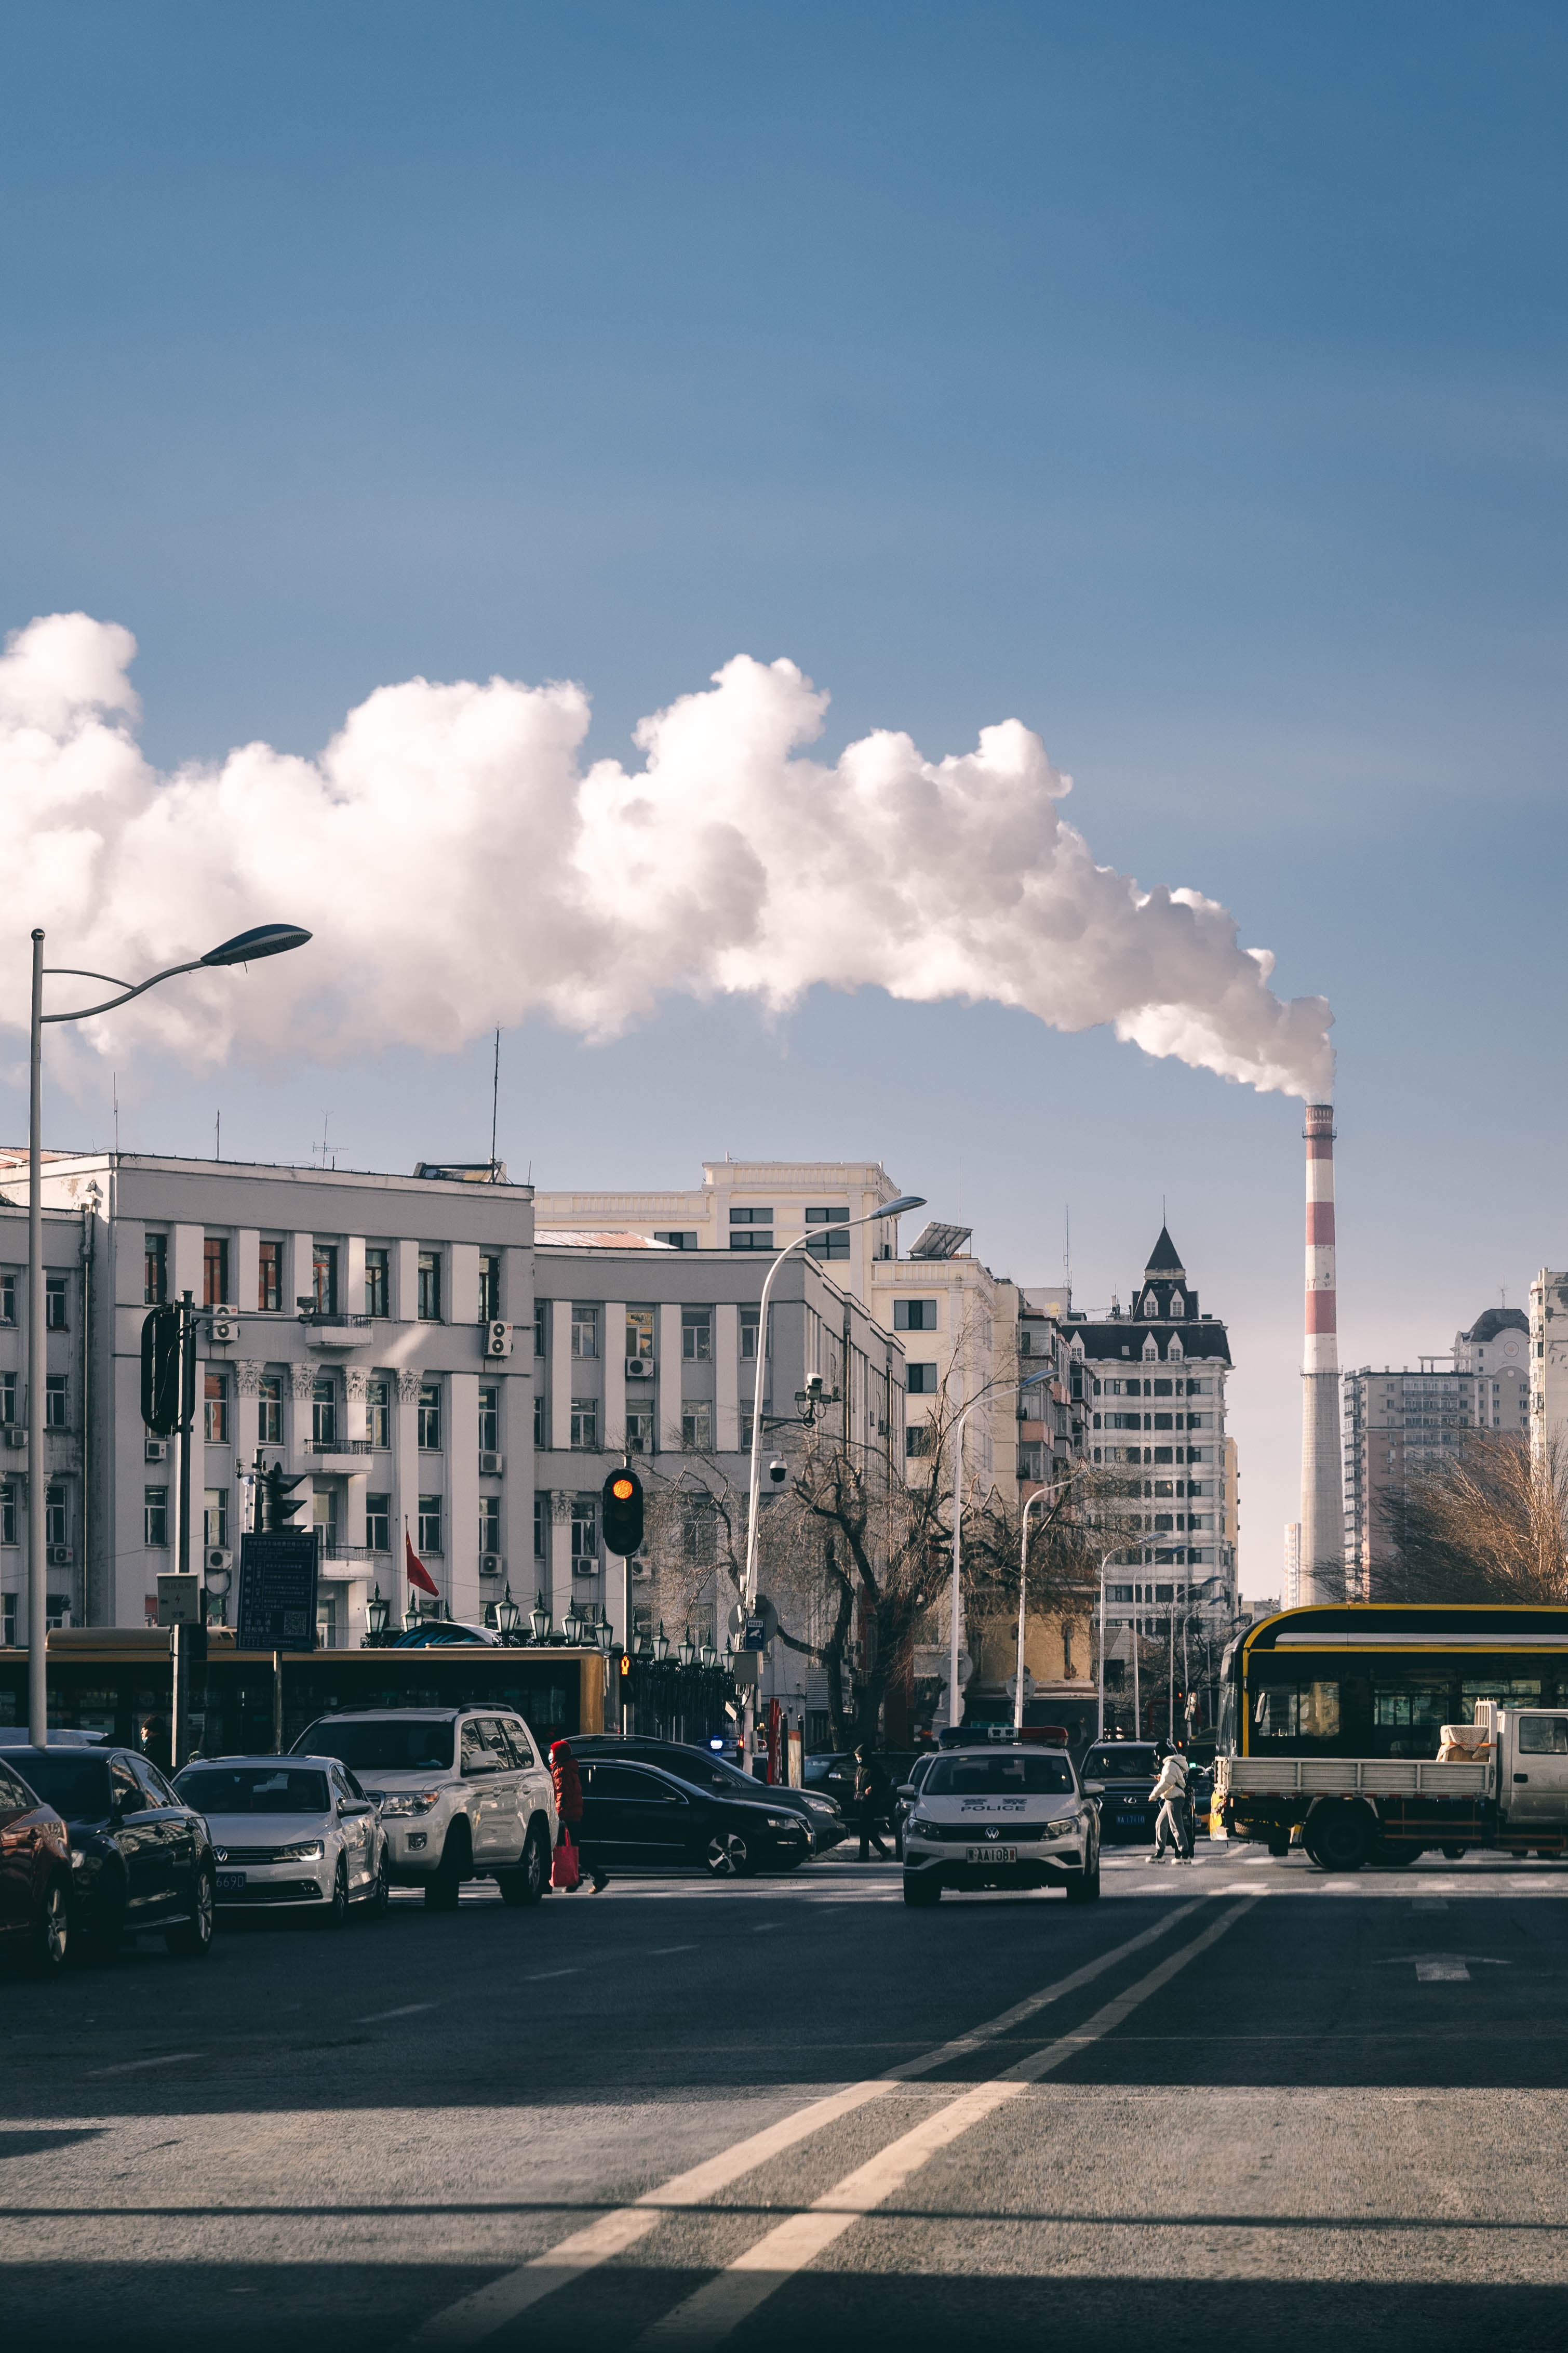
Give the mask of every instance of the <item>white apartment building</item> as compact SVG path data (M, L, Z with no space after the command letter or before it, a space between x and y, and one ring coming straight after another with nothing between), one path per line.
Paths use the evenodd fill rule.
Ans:
M1521 1387L1517 1372L1502 1365L1495 1373L1451 1369L1447 1359L1436 1356L1419 1360L1419 1370L1365 1367L1348 1370L1342 1377L1342 1414L1346 1497L1345 1525L1347 1596L1352 1599L1374 1599L1377 1569L1392 1554L1387 1515L1394 1499L1405 1495L1409 1480L1442 1471L1456 1461L1466 1440L1478 1430L1505 1434L1522 1430Z
M199 1312L192 1565L237 1557L250 1501L245 1475L258 1460L304 1480L305 1514L322 1533L320 1632L327 1643L358 1642L374 1588L402 1610L405 1526L454 1618L474 1620L502 1590L508 1556L530 1557L532 1508L532 1222L530 1189L505 1183L247 1165L131 1154L50 1155L43 1178L52 1267L60 1260L62 1323L50 1298L49 1379L65 1383L59 1440L49 1440L49 1590L80 1623L139 1625L154 1613L157 1573L174 1566L174 1449L144 1430L140 1403L140 1332L149 1305L189 1294ZM0 1366L25 1362L24 1220L14 1209L0 1214L15 1305L0 1330ZM14 1479L12 1514L0 1525L0 1578L8 1596L24 1584L23 1512ZM9 1168L0 1181L12 1205L26 1204L26 1175ZM510 1323L519 1337L489 1338L493 1322Z
M1529 1319L1529 1361L1530 1374L1529 1424L1532 1451L1539 1460L1551 1440L1562 1441L1568 1428L1568 1271L1541 1270L1531 1286Z

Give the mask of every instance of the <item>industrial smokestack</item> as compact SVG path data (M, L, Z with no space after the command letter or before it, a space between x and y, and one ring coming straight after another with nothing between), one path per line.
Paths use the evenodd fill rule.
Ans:
M1306 1106L1306 1221L1300 1553L1302 1602L1344 1601L1346 1590L1337 1338L1332 1106L1320 1103Z

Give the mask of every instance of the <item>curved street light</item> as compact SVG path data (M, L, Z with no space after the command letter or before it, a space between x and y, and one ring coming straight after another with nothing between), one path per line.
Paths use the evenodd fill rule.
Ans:
M961 1410L954 1423L953 1518L951 1565L949 1666L949 1727L956 1730L959 1721L958 1661L960 1649L963 1486L963 1446L964 1428L970 1414L1001 1395L1031 1388L1052 1377L1053 1367L1047 1366L1037 1374L988 1387Z
M84 1020L110 1011L167 980L188 972L257 961L302 946L312 934L299 925L274 923L257 926L223 943L202 956L162 970L138 983L76 967L46 968L42 963L45 930L32 929L30 1026L27 1388L28 1392L27 1607L29 1739L37 1747L47 1746L45 1533L47 1482L45 1423L46 1399L44 1331L45 1302L41 1187L41 1029L47 1024ZM47 976L82 976L105 982L119 993L89 1007L45 1014L42 984ZM189 1558L187 1514L183 1504L181 1557Z

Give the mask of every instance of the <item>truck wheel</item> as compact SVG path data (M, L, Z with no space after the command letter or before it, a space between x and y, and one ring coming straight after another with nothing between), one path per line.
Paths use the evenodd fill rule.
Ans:
M1314 1858L1330 1873L1348 1873L1361 1869L1368 1859L1375 1833L1375 1822L1364 1806L1352 1801L1341 1801L1320 1809L1313 1816Z
M1460 1859L1467 1851L1462 1844L1447 1843L1441 1846L1440 1852L1444 1858L1452 1861Z
M437 1873L426 1884L424 1894L425 1907L432 1911L453 1912L458 1908L461 1881L469 1874L470 1858L467 1824L463 1823L453 1827L448 1832Z

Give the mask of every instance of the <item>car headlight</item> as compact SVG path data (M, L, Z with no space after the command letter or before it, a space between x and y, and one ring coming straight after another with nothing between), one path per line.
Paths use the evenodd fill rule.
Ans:
M317 1839L296 1842L280 1849L280 1859L291 1861L320 1861L324 1852L322 1840Z
M822 1814L828 1817L836 1816L839 1810L833 1800L808 1794L805 1799L805 1803L814 1812Z
M1078 1834L1079 1828L1079 1820L1070 1818L1048 1822L1043 1828L1042 1836L1047 1839L1058 1839Z
M420 1792L388 1795L383 1799L380 1810L384 1817L417 1816L426 1813L438 1802L440 1793L437 1789Z
M765 1818L768 1828L776 1831L796 1831L803 1827L798 1817L792 1815L769 1815Z
M72 1846L70 1852L72 1869L83 1867L89 1860L86 1851L82 1847Z
M905 1827L907 1831L924 1831L932 1826L931 1820L917 1806L907 1818Z

